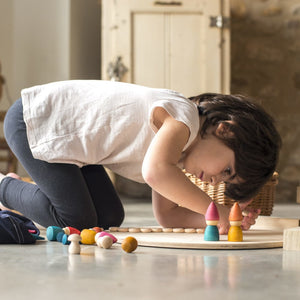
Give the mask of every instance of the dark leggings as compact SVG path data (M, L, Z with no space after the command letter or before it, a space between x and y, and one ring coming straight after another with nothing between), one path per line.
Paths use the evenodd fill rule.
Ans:
M7 207L18 211L39 224L46 227L53 225L64 227L65 226L72 226L80 229L98 226L105 228L112 226L120 226L124 218L124 210L120 200L103 166L99 165L90 165L80 168L74 164L50 163L33 158L28 142L26 132L26 126L23 119L23 111L22 100L18 99L7 112L4 124L4 129L5 137L10 147L36 185L28 183L9 177L4 178L0 185L0 201Z

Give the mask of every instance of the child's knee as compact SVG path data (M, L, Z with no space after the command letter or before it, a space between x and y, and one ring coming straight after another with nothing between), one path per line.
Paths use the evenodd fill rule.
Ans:
M125 214L123 208L117 211L112 211L99 219L98 221L98 225L97 226L107 229L110 227L119 227L122 223L124 219Z
M85 229L91 228L97 226L107 229L110 227L119 226L122 224L125 215L124 210L119 210L121 211L114 211L110 213L105 214L105 216L102 216L98 219L97 215L91 214L88 215L84 217L78 217L73 219L70 225L69 223L68 226L71 226L76 228L80 230Z
M64 220L65 226L69 226L77 228L79 230L88 229L93 227L96 226L98 219L96 213L92 212L86 212L88 213L83 213L78 216L71 216Z

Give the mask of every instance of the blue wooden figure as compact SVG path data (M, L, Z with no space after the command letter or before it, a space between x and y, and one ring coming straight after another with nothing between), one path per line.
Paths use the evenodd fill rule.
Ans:
M51 241L57 241L57 235L59 232L63 232L63 229L59 227L55 226L50 226L47 228L46 235L48 240Z
M219 216L217 208L214 202L211 202L209 206L205 215L206 222L207 226L204 233L204 241L219 241L219 231L217 225L219 221Z

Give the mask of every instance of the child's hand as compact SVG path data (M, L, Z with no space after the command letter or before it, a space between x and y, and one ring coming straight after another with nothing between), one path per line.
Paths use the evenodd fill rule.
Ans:
M246 212L247 216L244 216L241 226L242 230L248 230L251 226L255 224L255 221L259 215L261 211L261 209L245 208L253 201L251 200L245 203L241 203L240 206L244 213ZM217 205L219 213L220 219L218 226L220 235L221 234L227 234L229 230L230 226L229 219L228 221L230 211L231 210L226 207L221 205Z
M243 219L241 227L243 230L247 230L250 229L251 226L255 224L255 220L256 220L262 209L245 208L254 200L252 199L247 202L241 203L240 206L241 209L245 215Z
M261 209L248 208L246 211L248 215L244 216L241 227L243 231L244 230L248 230L251 226L255 224L255 221L259 215L261 211Z

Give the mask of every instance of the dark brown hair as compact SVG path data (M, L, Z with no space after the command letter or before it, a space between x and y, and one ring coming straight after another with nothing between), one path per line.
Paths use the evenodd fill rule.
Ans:
M203 126L200 130L201 137L205 135L208 128L223 123L233 135L216 136L226 145L235 152L235 169L238 176L242 179L242 183L238 184L234 184L230 183L226 184L225 195L233 199L241 202L246 201L252 198L258 193L260 189L269 179L275 170L278 160L279 152L281 145L281 138L275 127L273 118L259 105L243 96L237 95L227 95L212 93L207 93L188 98L197 104L200 115L206 116Z

